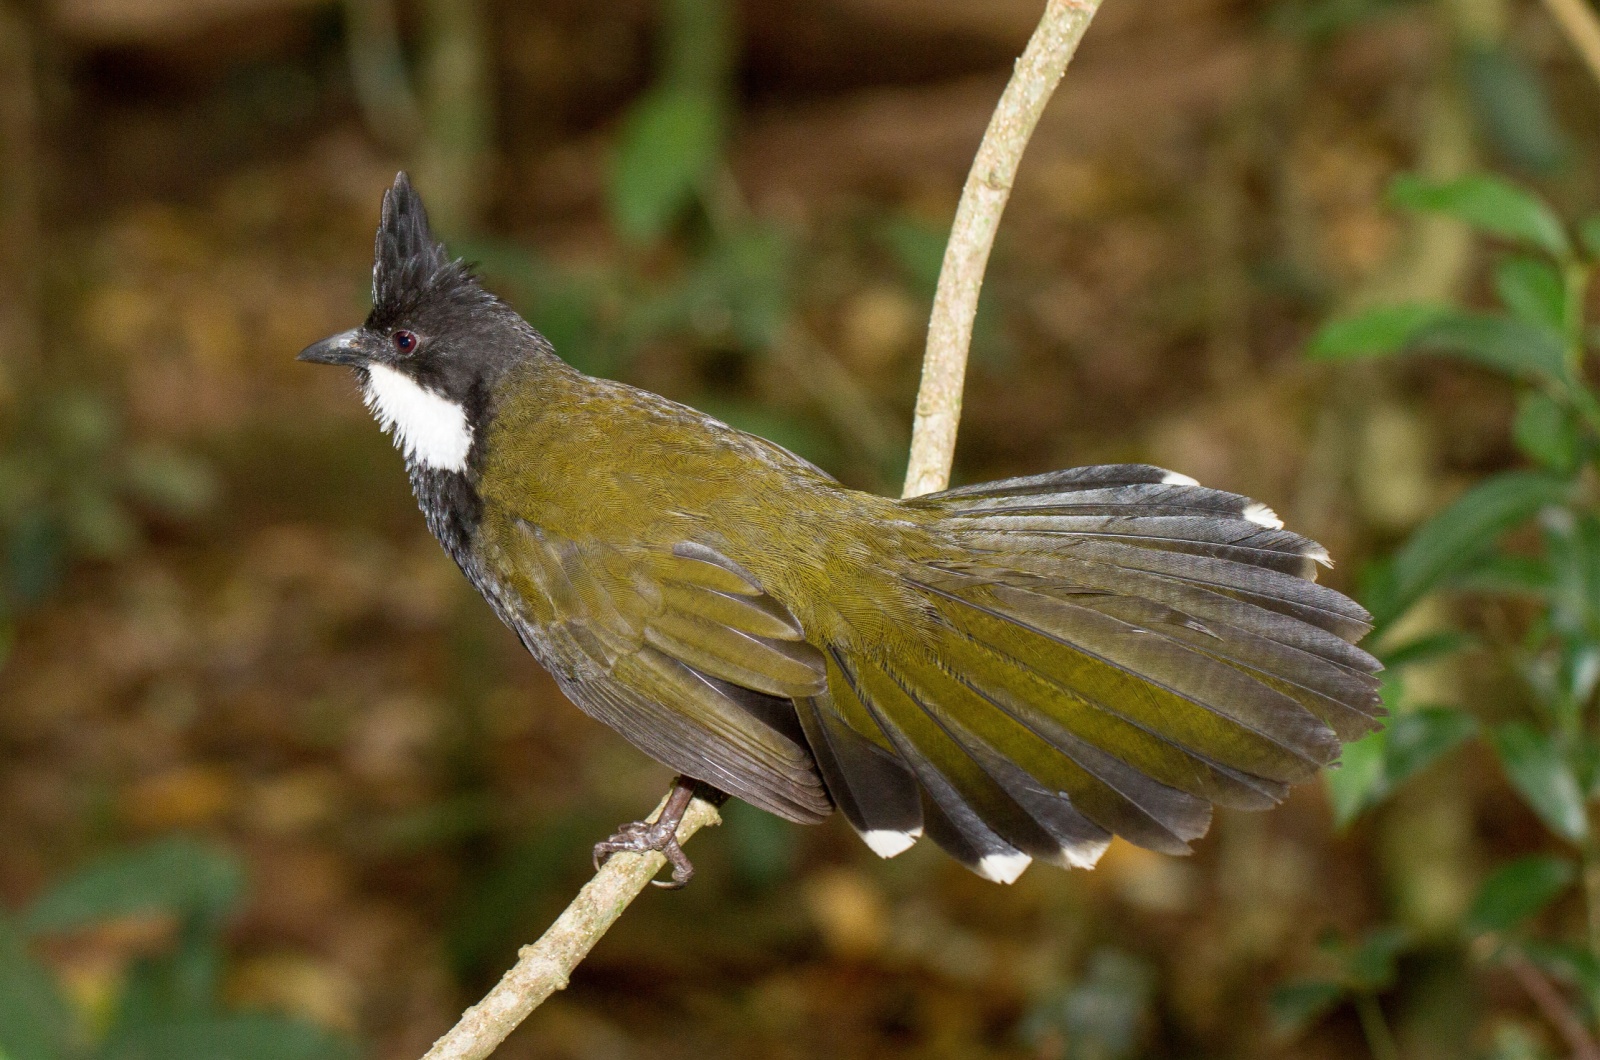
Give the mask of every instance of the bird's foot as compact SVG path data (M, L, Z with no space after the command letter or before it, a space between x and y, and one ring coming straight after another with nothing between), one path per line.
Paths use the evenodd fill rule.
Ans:
M672 868L671 880L651 880L654 885L668 889L679 889L686 885L694 876L694 868L678 843L676 832L695 792L695 782L687 778L679 777L661 813L655 821L637 821L621 826L615 834L593 847L593 859L597 872L613 854L623 852L637 853L660 852L666 857Z

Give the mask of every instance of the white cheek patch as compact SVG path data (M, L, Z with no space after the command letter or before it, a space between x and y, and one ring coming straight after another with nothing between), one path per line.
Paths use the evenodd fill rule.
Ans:
M367 365L363 398L382 429L391 434L396 445L410 461L432 469L458 472L465 471L474 433L462 406L420 385L404 374L379 364Z

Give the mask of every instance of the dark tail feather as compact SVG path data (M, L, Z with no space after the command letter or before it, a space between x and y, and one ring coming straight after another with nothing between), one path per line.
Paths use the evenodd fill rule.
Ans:
M937 618L924 650L870 658L845 648L830 648L830 700L818 698L800 711L828 784L856 792L838 800L859 830L875 829L864 793L885 782L866 779L890 754L901 763L893 819L906 821L913 777L927 834L959 860L992 879L1013 879L1032 857L1064 865L1092 865L1114 833L1156 850L1180 853L1209 826L1211 804L1264 808L1337 757L1340 745L1378 726L1377 661L1354 645L1371 622L1359 605L1310 580L1327 553L1306 538L1284 531L1270 509L1145 465L1114 465L968 487L910 502L941 511L950 557L906 571ZM856 743L871 752L847 764L837 749Z
M962 561L937 564L938 569L971 574L1003 584L1018 584L1048 593L1099 594L1108 599L1136 598L1164 604L1213 628L1234 628L1330 661L1377 688L1370 676L1379 668L1376 660L1349 640L1276 609L1228 595L1227 586L1215 588L1192 581L1070 555L1030 552L1003 554L976 554Z
M857 699L912 772L926 796L937 805L943 820L930 816L924 803L924 822L937 843L975 871L989 878L1008 882L1025 867L1032 852L1053 849L1048 835L964 752L890 673L862 660L847 660L836 653L833 660Z
M923 832L922 802L916 780L892 751L881 748L846 723L829 694L794 701L800 721L825 783L838 808L873 851L886 858L906 850Z

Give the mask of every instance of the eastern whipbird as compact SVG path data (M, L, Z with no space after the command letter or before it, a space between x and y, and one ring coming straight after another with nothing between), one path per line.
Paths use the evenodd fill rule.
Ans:
M1265 809L1379 723L1378 661L1355 645L1371 625L1362 607L1313 580L1327 551L1283 527L1269 507L1153 466L1121 464L1055 471L896 501L852 490L786 449L655 394L579 372L431 236L422 201L402 173L385 194L375 250L371 312L363 325L306 348L299 359L352 368L371 411L401 451L428 528L572 702L681 775L662 821L627 825L595 851L662 850L680 886L693 872L673 836L695 781L798 823L818 823L838 808L875 853L892 858L925 835L981 877L1010 883L1035 859L1065 867L1092 867L1116 834L1151 850L1184 854L1210 823L1212 805Z

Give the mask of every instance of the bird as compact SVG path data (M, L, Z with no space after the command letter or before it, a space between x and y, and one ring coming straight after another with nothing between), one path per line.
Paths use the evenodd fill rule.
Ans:
M595 848L596 865L619 851L661 851L679 887L694 873L674 834L694 792L732 796L794 823L817 824L838 810L874 853L893 858L924 836L983 879L1010 884L1033 862L1092 869L1115 835L1152 851L1184 855L1208 829L1214 806L1265 810L1339 757L1341 746L1382 726L1377 659L1358 646L1372 620L1359 604L1314 580L1329 552L1282 523L1268 506L1153 465L1117 464L1053 471L896 500L852 489L789 450L654 393L580 372L432 235L422 199L402 171L384 194L375 244L371 311L361 325L304 348L299 360L352 368L367 407L403 455L412 489L430 532L573 704L679 775L660 819L630 823Z

